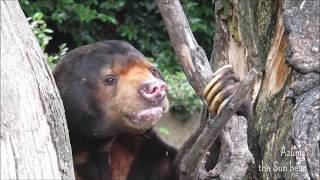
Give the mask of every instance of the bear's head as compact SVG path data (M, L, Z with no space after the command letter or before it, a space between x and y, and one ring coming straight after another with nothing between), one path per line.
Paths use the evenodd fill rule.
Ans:
M167 85L164 80L159 71L149 62L145 58L142 54L127 42L121 41L110 40L80 47L68 53L60 62L56 67L54 71L54 77L63 101L70 132L87 136L106 137L120 131L143 130L149 129L155 125L160 119L163 112L167 110L168 106L167 93Z

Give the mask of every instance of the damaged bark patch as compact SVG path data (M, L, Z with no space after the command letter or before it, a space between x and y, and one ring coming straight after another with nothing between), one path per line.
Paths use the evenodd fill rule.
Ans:
M276 30L269 53L267 59L266 65L264 82L263 83L262 94L261 96L262 100L266 100L266 96L271 96L275 94L281 90L284 86L287 79L289 72L290 74L290 69L287 65L285 61L286 50L288 46L287 40L284 34L284 25L283 20L282 11L279 7L278 16L278 18L276 28Z

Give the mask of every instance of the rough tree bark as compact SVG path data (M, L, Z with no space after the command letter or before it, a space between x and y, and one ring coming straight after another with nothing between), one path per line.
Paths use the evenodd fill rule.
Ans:
M74 179L73 165L71 151L63 106L57 89L55 85L53 77L44 61L44 57L36 39L34 36L20 7L18 1L9 0L5 1L1 0L0 4L1 6L1 132L0 136L1 150L1 179Z
M241 78L252 66L259 71L261 75L255 86L253 94L254 108L254 118L249 123L248 133L250 150L254 156L255 165L251 166L246 176L247 179L319 179L320 161L319 146L320 142L320 89L319 85L320 59L319 49L320 25L320 2L316 0L257 0L253 1L223 0L213 1L215 8L215 17L216 31L212 58L214 68L226 63L231 63Z

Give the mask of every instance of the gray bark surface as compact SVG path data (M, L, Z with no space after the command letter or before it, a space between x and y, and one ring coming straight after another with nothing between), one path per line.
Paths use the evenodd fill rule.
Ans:
M283 5L284 9L284 25L288 32L288 41L289 47L287 50L287 61L289 65L293 70L292 78L292 82L289 87L288 93L290 98L295 100L294 110L292 120L292 127L291 131L292 135L292 150L295 155L294 159L296 167L305 167L306 171L293 171L293 177L299 179L320 179L320 93L320 11L320 1L298 1L296 2L285 0Z
M1 94L1 132L0 136L1 152L1 179L74 179L73 165L72 160L71 149L63 106L59 93L55 85L53 77L44 61L44 57L36 39L32 32L20 7L18 1L9 0L5 1L1 0Z

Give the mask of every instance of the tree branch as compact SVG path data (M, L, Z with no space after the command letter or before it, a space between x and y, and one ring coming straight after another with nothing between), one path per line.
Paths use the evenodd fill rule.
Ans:
M211 67L203 49L197 43L193 35L179 0L156 0L157 4L159 8L171 40L173 46L183 70L185 73L190 83L198 95L203 99L202 93L204 89L213 76L213 73ZM251 70L244 80L240 82L236 90L231 97L230 100L218 116L208 121L204 121L206 124L191 137L189 139L181 148L177 156L177 162L176 167L179 173L178 172L179 179L197 179L199 174L199 167L209 148L221 132L223 128L231 117L237 110L240 106L252 87L257 74L256 70Z

